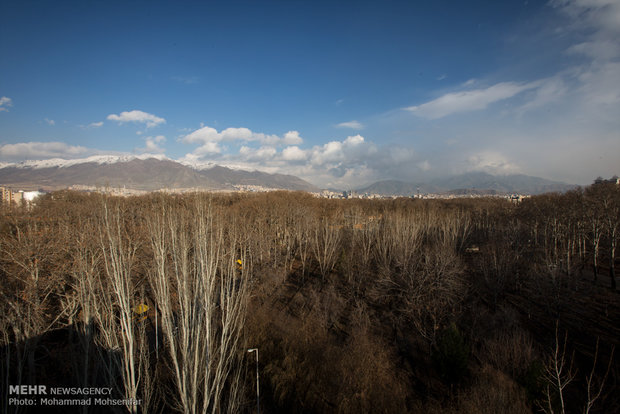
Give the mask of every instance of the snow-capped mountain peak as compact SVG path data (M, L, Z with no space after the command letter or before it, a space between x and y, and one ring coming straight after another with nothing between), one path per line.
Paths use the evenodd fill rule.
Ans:
M96 155L84 158L74 159L69 159L55 158L43 160L30 160L17 163L0 163L0 168L7 168L9 167L35 169L52 168L64 168L76 165L88 163L95 163L100 165L131 161L135 159L144 160L148 159L167 160L171 160L163 154L141 154L139 155Z

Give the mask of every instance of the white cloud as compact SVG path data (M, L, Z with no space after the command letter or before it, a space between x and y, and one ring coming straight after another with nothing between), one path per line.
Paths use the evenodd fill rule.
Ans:
M202 146L196 151L195 151L198 155L205 154L218 154L222 152L221 148L219 147L217 143L209 142Z
M531 91L524 104L517 108L516 112L519 116L528 111L534 110L546 105L559 102L569 93L569 88L562 76L558 75L553 77L539 81L540 86Z
M567 53L573 55L582 55L597 60L608 61L620 56L620 43L609 39L601 39L594 41L588 41L576 44L571 46L567 49Z
M289 131L282 136L259 133L254 132L249 129L244 127L236 128L227 128L219 132L214 128L207 126L200 126L202 127L181 138L180 141L187 144L201 144L198 148L193 151L194 156L200 157L212 154L218 154L222 152L222 148L218 144L224 142L236 143L237 142L244 143L257 142L262 145L261 157L263 156L276 153L266 148L271 148L275 151L275 147L289 145L301 144L303 140L300 136L298 131ZM245 151L249 151L250 147L243 147Z
M312 164L319 166L353 160L357 159L361 161L366 155L375 151L374 145L366 143L364 138L360 134L348 137L343 141L332 141L320 146L315 146L311 152L311 160Z
M121 112L119 115L113 114L108 115L107 120L115 121L121 124L129 122L142 123L146 124L147 128L153 127L166 122L165 119L156 116L139 110L134 110L130 111Z
M365 141L364 137L358 134L359 135L351 136L347 137L344 142L345 146L355 146L363 144Z
M103 126L104 121L100 121L98 122L94 122L89 124L88 127L91 128L98 128L102 126Z
M484 89L479 89L448 93L436 99L417 106L412 106L404 109L412 112L418 116L429 119L438 119L452 114L484 109L490 104L499 101L510 98L528 89L536 88L540 83L536 82L524 83L508 82L502 82Z
M471 171L484 171L493 174L512 174L521 172L521 169L514 163L510 161L501 153L493 151L484 151L479 153L471 155L467 158L468 167L467 169Z
M605 31L611 33L620 33L620 3L616 0L553 0L551 4L557 7L571 18L574 25L594 28L600 31Z
M0 97L0 112L4 111L8 112L8 107L12 107L13 105L12 99L8 97L4 96L1 96L3 97Z
M55 121L51 119L46 118L44 119L46 123L47 123L51 126L54 126L55 125Z
M420 169L420 170L425 171L425 172L430 170L431 169L431 165L428 160L425 160L417 164Z
M140 152L145 153L154 153L152 154L160 153L164 153L166 150L159 145L163 144L166 140L165 136L159 135L154 137L150 136L144 138L145 142L145 147L136 149Z
M570 31L584 36L579 39L586 39L573 45L566 50L570 54L586 56L596 62L608 62L620 57L620 44L618 40L620 33L620 2L616 0L556 0L551 2L562 13L569 18L567 25Z
M7 161L19 161L36 159L59 158L74 158L78 156L82 156L88 154L92 154L92 150L81 146L74 146L61 142L23 142L25 143L6 144L0 146L0 159Z
M275 148L267 146L256 149L245 146L242 146L239 151L239 153L245 161L250 161L262 163L272 161L276 154L277 154L277 150Z
M285 145L294 145L303 143L303 139L300 136L298 131L288 131L284 136L282 139L282 144Z
M341 128L349 128L353 129L360 130L364 128L364 125L359 122L355 120L354 120L347 122L343 122L336 125L336 127Z
M249 141L258 139L256 135L252 131L247 128L228 128L222 131L219 135L220 140L225 141L236 141L234 140Z
M217 142L221 141L222 137L214 128L208 127L203 127L189 134L182 138L182 142L187 143L198 143Z
M327 143L320 147L315 147L312 152L311 162L315 165L323 165L332 162L338 162L344 159L344 153L342 150L342 142L336 141L332 141Z
M219 164L247 170L259 170L271 173L293 174L323 187L346 188L354 188L375 180L390 178L392 173L400 174L404 172L421 171L425 164L415 165L423 161L415 158L417 154L409 148L378 148L360 135L349 136L342 140L334 140L324 144L305 149L297 145L289 145L279 151L277 147L260 141L246 141L236 152L228 148L226 152L210 150L205 146L214 146L219 150L218 143L222 142L221 134L213 130L204 130L189 138L195 143L203 144L191 153L185 155L181 161L196 164ZM297 141L297 132L288 136L288 140ZM279 142L285 142L287 137L285 133ZM252 143L260 143L260 147L254 147ZM247 137L247 133L242 133L241 136Z
M292 146L285 148L282 152L282 159L286 161L302 161L307 159L307 155L305 151L301 149L297 146Z

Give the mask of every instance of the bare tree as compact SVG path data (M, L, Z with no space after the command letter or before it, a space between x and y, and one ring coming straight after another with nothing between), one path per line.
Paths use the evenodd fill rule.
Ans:
M312 237L312 248L316 259L319 265L319 269L321 274L324 279L333 268L336 262L339 244L341 235L340 232L342 226L334 220L327 217L321 217L313 228Z
M74 234L75 246L69 249L72 260L70 271L72 292L75 293L69 298L75 301L71 304L67 304L65 308L74 307L74 311L69 314L68 325L75 325L78 336L81 358L75 358L74 362L78 383L83 387L89 387L92 383L92 372L99 371L91 363L95 356L93 346L95 339L95 310L98 293L98 285L96 281L100 275L99 271L100 267L101 253L96 247L91 245L92 237L96 232L92 222L81 223L80 232L72 232L70 227L66 230ZM88 407L84 406L82 411L87 413ZM76 315L78 320L74 321Z
M36 368L34 352L42 335L52 327L58 325L58 321L66 315L64 311L50 315L48 311L60 285L52 277L59 247L56 239L52 236L55 232L50 223L41 223L36 220L29 220L14 227L14 233L9 237L0 239L0 264L2 272L6 275L5 284L8 289L4 292L3 299L7 306L2 316L5 320L4 324L11 333L14 350L7 350L9 357L14 357L15 378L19 381L26 379L31 383L36 383ZM27 378L22 378L26 373Z
M405 314L409 316L419 334L428 341L430 349L435 344L437 332L446 326L450 318L454 315L456 308L463 298L466 286L462 276L461 264L455 253L447 246L435 246L424 251L422 264L418 269L405 275L404 296Z
M311 244L311 231L310 218L308 214L306 214L299 218L294 229L295 240L297 253L301 262L302 268L302 277L304 276L310 256Z
M128 400L137 400L140 380L140 371L138 370L139 356L133 319L132 303L135 295L135 287L132 281L132 267L135 259L137 247L133 239L126 234L123 224L123 219L119 204L110 205L107 201L103 204L102 231L100 235L100 244L103 258L104 270L109 281L112 295L107 297L107 301L104 305L105 313L100 313L101 318L109 318L111 323L104 328L104 336L107 340L108 349L115 349L117 346L121 353L120 358L120 369L122 374L123 392L124 398ZM129 403L125 407L132 413L137 411L137 405ZM101 297L107 296L103 291Z
M598 281L598 273L599 269L598 260L600 249L601 240L604 230L604 226L596 200L589 187L586 193L586 201L585 205L587 218L589 224L587 233L592 249L592 259L593 281L596 285Z
M567 344L567 332L561 344L558 335L559 327L556 321L555 338L554 347L545 367L544 377L547 382L545 390L546 406L540 406L544 411L551 414L555 413L553 400L555 395L558 399L560 404L560 413L565 413L566 411L564 390L574 379L576 375L573 365L573 355L568 361Z
M602 393L612 365L615 348L612 348L607 367L603 378L597 380L595 374L599 351L599 338L597 338L595 350L592 365L592 369L586 380L587 398L586 405L584 409L584 414L589 414L593 406L600 397Z
M161 327L176 387L174 408L185 413L234 412L238 409L240 377L237 373L239 361L239 349L248 293L248 280L251 268L245 248L240 245L236 229L226 228L204 200L197 199L191 215L164 203L162 210L149 222L149 231L154 254L154 268L150 275L150 281L161 318ZM237 265L237 259L243 263L241 270Z

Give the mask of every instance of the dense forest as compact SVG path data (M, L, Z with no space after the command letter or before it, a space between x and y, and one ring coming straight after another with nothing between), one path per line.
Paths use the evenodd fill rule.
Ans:
M260 386L259 411L266 413L564 413L620 412L620 365L614 351L620 340L620 301L616 278L616 250L620 232L620 185L601 181L582 190L535 196L516 203L497 198L360 200L327 200L300 193L152 195L126 198L70 192L47 193L32 207L4 207L0 214L0 379L2 412L52 412L251 413L257 411L257 373ZM139 405L116 406L26 407L8 403L10 385L44 384L50 387L110 387L114 398L140 400Z

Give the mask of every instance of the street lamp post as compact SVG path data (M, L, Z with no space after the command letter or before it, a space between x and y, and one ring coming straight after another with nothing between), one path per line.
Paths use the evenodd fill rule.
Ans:
M253 349L248 349L248 353L254 352L255 350L256 354L256 384L257 404L257 414L260 414L260 410L259 397L260 393L259 392L259 381L258 360L258 348L251 348Z

